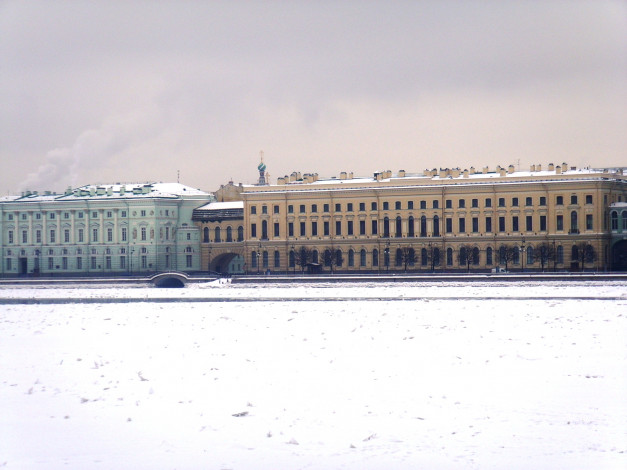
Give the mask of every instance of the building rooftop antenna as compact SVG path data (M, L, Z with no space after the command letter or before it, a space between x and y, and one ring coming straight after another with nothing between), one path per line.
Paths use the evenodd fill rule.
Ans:
M177 183L180 183L180 170L177 170Z

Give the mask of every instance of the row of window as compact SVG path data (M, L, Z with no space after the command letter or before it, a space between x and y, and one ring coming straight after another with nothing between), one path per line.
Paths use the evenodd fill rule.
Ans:
M457 199L457 208L466 208L466 199L462 198ZM470 207L475 208L479 207L479 198L472 198L470 201ZM345 212L354 212L354 203L345 203ZM520 202L518 197L512 197L510 206L514 207L518 207ZM498 200L498 207L506 207L506 198L501 196ZM570 195L570 204L574 205L578 204L578 195ZM525 207L533 206L533 197L525 197ZM484 207L488 208L492 207L492 198L484 198ZM453 199L445 199L445 208L449 209L453 207ZM556 205L564 205L564 197L560 195L556 197ZM593 204L593 195L585 195L585 204ZM403 210L401 201L394 201L394 210ZM538 200L539 206L546 206L546 196L541 196ZM326 203L322 205L322 212L326 213L330 212L330 204ZM359 212L366 211L366 202L359 202ZM342 203L335 203L334 208L336 213L342 211ZM422 199L419 203L420 209L427 209L427 201ZM318 204L312 204L310 208L311 213L318 213ZM390 210L390 203L386 201L382 203L382 210ZM432 209L439 209L439 200L432 200ZM306 213L306 205L301 203L298 207L300 213ZM250 214L257 214L257 205L250 205ZM268 214L268 205L261 205L261 214ZM406 205L406 209L414 209L414 201L407 201ZM370 210L375 211L378 207L377 202L370 202ZM279 205L273 205L273 213L278 215L280 211ZM288 205L288 213L294 213L294 205Z
M382 236L386 238L392 236L391 227L395 228L394 237L413 237L440 236L440 219L437 215L432 218L431 234L427 232L428 227L426 215L417 220L409 216L407 233L403 233L403 220L399 215L393 222L387 217L383 218L382 231ZM378 235L379 220L370 220L370 232L367 234L367 220L359 220L357 225L351 220L346 221L336 220L334 236ZM294 222L287 222L287 237L326 236L331 236L331 223L323 220L321 233L319 233L319 226L317 221L311 221L307 233L307 222L301 221L296 226ZM484 233L493 233L494 229L491 216L485 216L483 220L483 227L480 227L480 217L457 217L456 233L480 233L482 228ZM529 232L538 231L543 232L547 231L547 215L541 215L537 218L528 214L524 219L524 228L520 222L519 216L512 216L510 220L509 231L514 232L524 231ZM572 211L570 215L570 233L579 233L579 219L577 211ZM585 230L594 230L594 219L593 214L585 214ZM498 232L508 232L505 216L498 216ZM454 233L453 218L445 217L445 233ZM564 216L560 214L556 216L556 231L564 231ZM262 220L260 239L268 239L268 222ZM273 225L273 238L280 238L280 223L276 222ZM251 238L258 238L257 223L251 223ZM295 231L297 226L299 230L297 236ZM471 226L466 226L468 220Z
M55 269L69 270L69 258L65 256L61 258L61 265L54 264L60 260L50 257L47 258L47 269L51 271ZM99 269L103 269L103 265L99 263L101 258L93 256L88 258L90 262L89 268L93 270ZM127 268L127 256L119 256L119 262L117 268L123 270ZM140 264L140 268L145 269L149 267L147 255L141 255L139 259ZM108 270L112 270L112 256L104 256L104 269ZM83 256L74 258L76 270L83 270ZM193 267L193 255L186 255L185 259L187 268ZM6 270L9 271L13 270L13 258L6 258ZM165 255L164 263L166 268L170 268L170 255ZM38 272L40 268L39 259L35 259L34 268Z
M611 211L610 215L611 225L611 230L618 230L619 228L619 216L618 211ZM621 212L621 214L620 219L621 217L622 222L621 226L623 231L627 230L627 210L625 210Z
M135 240L147 241L150 234L150 240L154 239L154 229L145 227L140 227L139 232L135 227L132 232L132 238ZM166 240L170 240L174 232L171 228L166 226L160 230L161 237ZM86 242L86 236L85 229L79 228L76 232L76 243L82 243ZM97 243L100 241L100 228L92 228L90 234L91 235L90 242ZM48 237L47 243L57 243L57 229L49 229L47 233ZM40 244L43 243L43 231L39 229L34 231L34 239L32 243ZM106 228L104 242L114 242L114 232L113 228ZM62 243L71 243L71 229L64 229L62 232ZM122 227L119 232L120 238L120 242L124 242L128 241L128 228ZM21 230L21 244L29 244L29 230ZM8 244L15 244L15 234L13 230L7 230L7 240ZM187 240L191 240L191 233L187 233Z
M84 219L89 212L80 211L75 213L78 219ZM113 218L114 211L108 210L102 212L106 218ZM57 212L48 212L48 220L56 220ZM71 219L71 213L69 212L62 212L62 219ZM95 219L99 218L99 211L91 211L91 218ZM127 210L120 210L120 218L127 218ZM25 213L20 213L20 220L27 220L29 214ZM147 210L140 210L138 214L142 217L147 217ZM42 213L35 213L34 216L36 220L42 220ZM7 216L7 220L11 221L14 220L14 214L10 213ZM170 216L170 210L166 208L165 213L166 218ZM137 215L137 211L133 211L133 216ZM151 211L151 215L155 212ZM171 214L174 215L174 210Z
M421 265L422 266L441 266L441 252L439 248L423 248L417 253L413 248L406 247L395 249L394 263L396 267ZM354 267L358 257L360 267L367 267L368 252L364 249L357 251L349 249L347 253L349 259L345 260L342 250L327 250L322 253L322 264L328 267L334 266L342 267L346 261L348 267ZM525 264L529 266L538 263L548 266L549 262L553 261L557 264L564 264L564 249L561 245L556 247L555 254L551 253L545 248L537 249L528 245L524 251L526 258ZM477 247L470 249L462 246L456 253L451 247L445 250L446 266L453 266L455 257L460 266L475 265L480 265L481 257L481 250ZM297 266L304 267L307 263L319 264L321 260L318 250L308 251L304 249L299 252L292 249L288 254L288 267L293 269ZM520 255L523 251L516 245L509 250L503 245L496 253L497 262L503 265L510 263L517 265L521 262ZM251 251L251 268L263 267L265 269L269 268L269 251ZM371 253L371 267L378 267L381 253L383 256L383 266L390 266L391 251L387 249L381 251L374 249ZM594 262L594 251L592 245L586 245L582 260L585 264ZM494 250L488 246L485 251L485 264L489 266L494 264ZM281 268L281 251L275 250L273 254L273 262L274 268ZM571 261L580 261L580 248L575 244L571 250Z

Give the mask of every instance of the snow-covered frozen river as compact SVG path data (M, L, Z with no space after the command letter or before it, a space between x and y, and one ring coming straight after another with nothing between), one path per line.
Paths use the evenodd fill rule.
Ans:
M78 286L57 288L5 287L0 290L0 469L323 469L627 469L627 284L623 282L521 283L455 283L243 286L215 283L178 289L91 287ZM77 300L73 303L9 304L20 299ZM123 303L105 303L112 298L129 300Z

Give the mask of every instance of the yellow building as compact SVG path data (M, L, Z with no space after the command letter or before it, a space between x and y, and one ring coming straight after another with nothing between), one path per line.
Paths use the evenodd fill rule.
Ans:
M242 259L242 272L296 272L301 270L329 272L401 272L459 271L484 272L499 269L514 271L607 270L612 268L611 235L608 219L610 204L627 200L627 184L622 169L579 169L566 164L532 165L528 171L518 171L513 167L426 170L420 174L385 171L377 172L371 177L359 177L343 172L336 178L320 179L317 174L294 173L269 184L263 161L259 166L260 177L258 185L224 185L216 194L219 202L238 206L239 218L221 219L216 211L211 219L195 213L194 218L204 234L201 244L201 267L226 267L234 259ZM241 236L223 237L227 230L238 230Z

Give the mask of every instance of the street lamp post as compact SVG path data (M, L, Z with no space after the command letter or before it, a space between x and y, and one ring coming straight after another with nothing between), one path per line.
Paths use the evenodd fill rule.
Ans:
M295 276L296 256L295 251L295 247L296 246L292 245L292 257L293 271L293 275Z
M523 235L521 242L521 271L524 272L524 266L525 250L525 239Z
M260 270L260 265L261 247L261 243L259 243L257 253L256 252L257 260L257 274L259 274Z
M390 242L389 238L386 242L386 246L384 252L384 260L386 267L386 273L389 273L390 255Z

